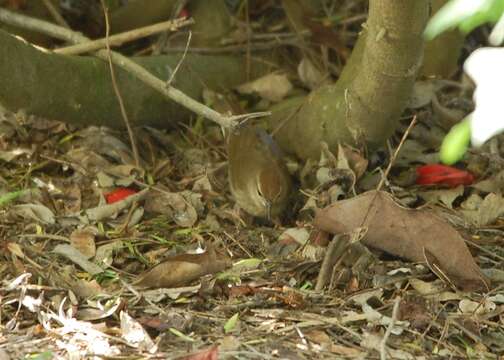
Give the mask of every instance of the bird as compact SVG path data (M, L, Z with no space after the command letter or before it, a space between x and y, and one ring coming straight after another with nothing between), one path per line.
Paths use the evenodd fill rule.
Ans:
M282 152L272 137L262 128L251 125L240 125L230 133L228 140L228 169L230 188L231 192L237 203L244 211L254 216L269 220L281 216L287 206L292 188L292 181L284 160Z

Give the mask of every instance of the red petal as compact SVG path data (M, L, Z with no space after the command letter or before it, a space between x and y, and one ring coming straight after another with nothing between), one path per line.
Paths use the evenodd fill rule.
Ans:
M475 177L469 172L452 167L439 164L431 164L419 167L416 170L417 176L416 183L420 185L426 185L443 184L451 187L455 187L459 185L469 185L473 183Z
M421 166L416 169L417 175L444 174L449 174L460 171L459 169L452 167L440 164L430 164L422 166Z
M137 191L132 189L126 188L119 188L117 189L112 191L112 192L105 194L105 197L107 204L111 204L124 199L129 196L134 194L138 192Z

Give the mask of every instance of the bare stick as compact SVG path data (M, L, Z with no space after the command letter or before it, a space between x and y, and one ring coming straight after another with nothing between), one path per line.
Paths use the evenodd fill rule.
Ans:
M383 186L398 155L400 150L401 149L409 134L412 129L415 125L416 124L417 116L415 115L403 135L400 142L392 156L386 169L377 187L377 191L381 190Z
M268 113L256 113L232 116L225 116L188 96L181 91L172 86L166 87L166 83L152 74L144 68L127 57L115 52L109 52L112 62L162 94L165 97L203 117L213 121L221 126L225 128L232 128L236 126L238 120L267 115ZM42 20L36 19L9 11L0 7L0 21L10 25L44 33L50 36L76 44L89 41L88 38L78 33ZM107 61L109 56L108 52L103 49L94 54L98 57Z
M175 31L182 27L193 24L195 22L191 19L176 19L174 20L166 21L129 31L113 35L108 38L109 46L119 46L127 42L150 36L165 31ZM99 50L105 48L107 40L105 37L100 39L94 40L70 46L60 48L54 50L55 53L69 55L75 55Z
M328 283L334 268L335 268L340 259L345 253L348 248L347 245L349 241L348 236L344 234L340 235L335 235L332 240L327 247L325 255L317 278L317 282L315 287L315 291L319 291L323 290L324 286Z
M55 21L60 25L66 28L71 28L55 7L53 3L49 0L43 0L43 3L46 8Z
M192 37L192 33L193 32L189 31L188 39L187 40L185 50L181 58L177 64L170 77L167 82L167 86L171 86L171 85L174 80L177 73L187 54Z
M394 304L390 323L389 324L382 340L380 344L380 360L387 360L386 342L390 336L394 326L397 319L400 301L402 299L399 297L397 297L394 302Z
M107 58L110 70L113 88L119 103L121 114L123 118L128 134L135 162L136 167L140 168L140 159L136 142L124 104L124 102L119 88L117 84L114 67L112 62L110 45L108 41L109 38L110 28L108 10L104 1L105 0L101 0L101 4L103 9L105 20L106 30L106 34L105 38L106 44Z

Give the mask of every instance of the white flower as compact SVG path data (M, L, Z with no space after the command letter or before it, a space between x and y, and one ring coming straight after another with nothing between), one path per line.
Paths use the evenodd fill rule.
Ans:
M481 146L486 140L504 130L504 48L492 48L488 47L476 50L469 56L464 65L465 72L473 79L476 84L476 89L474 93L475 109L471 115L471 141L474 146Z

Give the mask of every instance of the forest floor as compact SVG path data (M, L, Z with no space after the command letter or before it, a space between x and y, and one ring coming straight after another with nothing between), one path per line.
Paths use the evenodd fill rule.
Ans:
M414 96L397 130L384 148L367 153L342 145L336 155L323 148L321 159L307 164L287 159L295 181L291 204L284 215L270 220L251 217L237 206L230 191L226 137L218 126L196 119L169 131L145 127L134 131L141 162L136 165L126 131L81 126L0 110L0 359L178 359L195 360L236 359L504 359L504 137L496 137L479 149L471 149L455 168L438 167L438 149L454 118L471 110L471 95L458 70L454 80L418 80ZM288 91L276 88L279 79L277 74L253 90L285 97ZM362 22L364 14L354 14ZM356 30L348 38L356 39ZM293 83L303 83L302 76Z
M417 245L435 252L428 261L407 262L382 252L363 251L360 241L380 249L381 243L372 244L374 234L386 231L373 221L366 232L334 255L328 279L318 279L328 237L314 227L310 203L329 203L336 199L375 189L383 173L378 167L364 172L352 188L347 185L350 168L333 164L334 175L328 182L303 193L307 194L282 221L275 224L254 219L238 209L228 191L225 142L217 127L207 129L204 136L188 128L171 133L146 128L137 133L145 171L134 166L125 133L92 127L81 129L18 114L4 113L0 119L1 196L0 231L2 250L0 266L1 354L10 359L93 358L168 358L207 359L226 358L249 359L376 358L383 354L396 359L425 358L496 358L504 352L503 325L504 297L501 284L503 271L502 168L489 162L503 162L497 153L471 152L467 166L476 172L486 160L484 179L469 185L415 185L416 164L431 163L434 154L427 149L436 132L421 121L414 127L399 153L385 187L402 206L424 208L415 212L396 213L379 199L378 222L387 223L389 216L398 225L389 236L405 244L407 258ZM444 258L458 257L456 246L468 247L484 274L494 281L487 291L462 292L442 271L433 271ZM431 233L422 216L433 213L442 220L441 229ZM462 259L451 271L464 273L472 260ZM449 237L454 228L462 241L455 245ZM419 227L422 236L411 235L412 227ZM326 281L322 291L315 290L318 281ZM365 212L367 204L349 211ZM433 238L435 250L424 238ZM136 201L127 201L130 192ZM413 213L413 219L401 218Z

